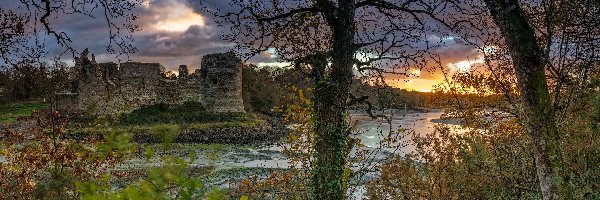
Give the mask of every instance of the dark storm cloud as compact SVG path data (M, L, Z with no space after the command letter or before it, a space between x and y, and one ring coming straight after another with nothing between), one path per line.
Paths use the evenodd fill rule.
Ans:
M200 65L202 56L209 53L224 52L232 48L233 44L223 41L219 37L220 29L210 15L206 13L198 2L185 0L150 0L148 4L141 5L133 11L139 18L134 22L142 29L134 34L133 45L139 49L137 53L130 55L129 60L144 62L157 62L162 64L169 70L175 70L178 65L188 65L193 69ZM79 14L52 16L51 24L59 31L63 31L69 35L73 42L73 47L79 51L88 48L94 53L99 62L117 62L116 55L107 54L106 47L108 41L108 29L102 9L96 9L92 14L96 18L92 18ZM416 48L422 48L426 45L425 40L438 40L446 43L438 48L432 49L433 52L441 56L444 65L461 61L467 58L476 59L479 55L475 49L469 46L458 44L449 39L445 36L428 33L430 38L423 38L423 40L413 44ZM240 8L231 7L228 1L216 0L203 1L203 5L212 10L217 9L224 11L235 11ZM253 63L273 63L277 61L276 53L272 51L262 53L248 60ZM57 45L53 38L41 34L40 38L45 38L47 46L51 50L50 55L57 55L65 49ZM176 18L178 14L194 17L199 17L196 23L188 21L182 22ZM168 26L179 23L183 27L175 27L180 30L166 30L158 26L162 24ZM439 76L423 74L423 78L434 79ZM18 2L8 1L12 5L18 5ZM70 60L69 55L62 57ZM123 22L114 21L118 24Z
M212 27L201 27L196 25L192 25L184 33L174 32L161 32L145 33L139 34L136 38L138 45L136 46L140 49L139 56L176 56L181 55L185 56L190 55L196 55L203 52L207 53L207 50L222 49L231 45L220 41Z
M228 51L233 45L219 39L217 27L213 20L208 18L186 0L150 0L148 4L138 6L133 12L138 18L134 23L139 26L141 30L134 33L132 44L138 48L138 52L129 56L129 60L145 62L159 62L169 69L176 69L178 65L184 64L197 67L200 63L202 55L212 53ZM50 23L54 30L66 33L72 41L72 47L80 52L87 48L94 54L99 62L117 62L117 56L106 53L106 47L109 41L109 30L104 15L104 11L101 7L95 9L90 13L94 18L77 13L67 15L63 14L50 16ZM57 44L55 40L41 31L38 36L45 44L49 52L48 56L53 57L61 54L66 49ZM19 1L8 1L5 5L18 10ZM65 54L61 57L66 60L72 60L71 54ZM172 24L177 24L177 30L167 30ZM115 24L119 25L125 22L112 19ZM214 1L216 5L220 5L219 1ZM186 21L181 21L187 17L191 17ZM161 22L165 27L160 28ZM25 10L19 10L25 13Z

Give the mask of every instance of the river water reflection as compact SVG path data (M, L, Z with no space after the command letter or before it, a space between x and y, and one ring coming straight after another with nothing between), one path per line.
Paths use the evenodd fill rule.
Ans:
M380 114L384 114L391 118L391 130L395 131L401 128L406 130L405 133L412 131L421 136L431 133L435 130L435 125L442 123L447 124L453 132L466 132L467 130L463 128L454 121L444 120L439 120L444 111L436 110L428 112L419 112L407 110L387 110L383 113L377 113ZM390 128L390 124L382 119L372 119L367 114L354 111L349 113L351 120L355 125L356 129L354 131L356 138L360 139L365 146L371 148L379 148L382 140L389 134ZM410 152L414 151L415 147L408 142L412 138L410 134L402 134L404 135L400 141L401 148L385 148L386 150L403 155ZM392 145L397 146L398 144Z

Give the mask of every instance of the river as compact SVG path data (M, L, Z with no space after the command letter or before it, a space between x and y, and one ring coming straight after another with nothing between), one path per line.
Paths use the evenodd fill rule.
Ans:
M414 151L415 147L409 143L412 137L412 132L421 136L434 132L435 126L441 123L446 124L454 132L462 133L467 129L463 129L456 120L441 120L440 118L444 112L440 110L435 110L428 112L420 112L408 110L386 110L383 112L374 113L380 115L382 114L386 116L390 119L391 125L384 118L373 119L366 114L355 111L351 111L350 118L355 128L353 132L354 137L360 139L363 144L369 148L383 148L393 153L397 153L402 155ZM399 129L404 129L403 134L397 134L401 137L399 144L391 145L394 147L398 145L403 145L399 148L389 148L381 145L381 141L390 134L390 129L397 133Z

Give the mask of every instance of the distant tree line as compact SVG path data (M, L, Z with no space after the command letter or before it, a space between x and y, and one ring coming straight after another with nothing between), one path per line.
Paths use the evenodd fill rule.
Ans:
M371 109L417 109L427 107L426 102L429 95L425 92L414 91L401 88L395 88L387 86L366 83L358 79L354 79L351 88L351 94L356 97L368 97L368 102L370 102L372 107ZM364 104L358 104L351 107L354 109L370 109Z
M0 69L0 103L24 101L33 100L46 99L59 88L66 87L66 81L69 77L69 70L66 64L61 62L55 62L51 63L43 62L35 62L27 60L22 60L9 66L2 66Z
M261 67L254 65L246 65L243 69L243 90L244 102L246 110L252 112L257 112L270 115L278 115L272 109L278 106L289 105L289 96L293 95L294 91L292 87L305 91L306 97L312 97L311 93L306 91L310 91L311 83L306 74L310 73L309 69L305 69L294 67L285 68L273 67ZM373 109L417 109L425 107L436 106L435 104L428 104L428 99L432 99L433 95L429 93L414 91L386 86L381 86L363 81L359 79L354 79L351 89L351 93L355 96L368 96ZM351 109L369 109L366 105L356 105Z

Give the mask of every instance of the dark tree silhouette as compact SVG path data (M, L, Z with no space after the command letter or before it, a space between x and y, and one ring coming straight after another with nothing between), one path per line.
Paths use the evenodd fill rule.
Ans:
M570 93L579 91L586 81L590 74L596 72L599 68L592 63L598 62L598 42L597 17L594 17L594 11L597 15L598 3L591 1L576 1L577 5L571 5L576 2L548 1L543 1L539 4L523 2L516 0L484 0L495 24L499 29L507 49L515 73L522 109L519 115L533 142L531 150L535 161L541 191L544 199L569 199L568 195L559 197L559 185L565 186L569 175L565 174L565 168L564 159L561 153L562 149L561 140L567 134L558 132L556 115L574 100L573 96L562 97L561 92ZM553 90L549 90L549 84L553 85Z
M45 34L53 38L56 43L63 48L62 54L69 53L73 56L79 55L78 50L74 49L72 45L73 42L67 33L62 31L56 30L55 26L56 20L69 15L81 16L81 20L97 18L102 18L106 21L108 41L106 47L107 52L121 55L134 53L136 49L131 43L133 39L132 33L140 29L134 22L138 17L132 12L137 5L141 5L142 1L138 0L129 1L111 0L43 0L39 1L31 0L19 0L6 5L6 7L0 8L0 25L3 29L0 33L0 43L3 45L0 48L0 53L5 63L15 63L20 59L24 58L38 60L46 56L48 52L45 46L45 40L38 35Z
M346 193L348 172L346 159L354 141L349 137L350 133L347 111L351 104L365 103L366 97L354 97L349 94L354 75L382 79L384 74L410 75L409 68L423 68L426 64L426 51L434 44L427 39L427 32L435 26L426 22L427 18L437 19L437 14L446 9L451 9L459 5L452 1L413 1L393 2L380 0L342 1L319 0L315 1L290 1L269 0L267 1L248 1L232 2L230 6L235 10L222 10L216 9L207 4L203 4L206 11L216 16L218 24L225 29L223 38L237 44L237 49L249 57L274 47L281 59L294 62L296 66L305 65L310 66L312 72L310 76L314 84L313 125L316 136L313 146L315 150L311 186L314 199L343 199ZM443 22L442 18L436 21ZM455 25L445 24L450 27Z

